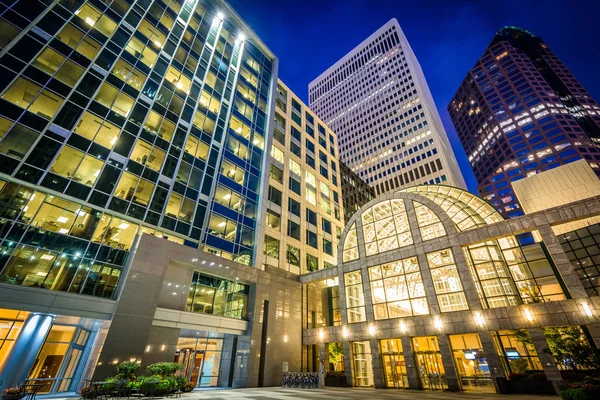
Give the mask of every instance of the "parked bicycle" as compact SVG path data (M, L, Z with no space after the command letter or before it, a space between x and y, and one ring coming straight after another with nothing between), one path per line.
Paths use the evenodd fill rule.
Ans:
M318 388L319 384L319 374L312 372L288 372L284 373L281 381L281 387L293 388L314 389Z

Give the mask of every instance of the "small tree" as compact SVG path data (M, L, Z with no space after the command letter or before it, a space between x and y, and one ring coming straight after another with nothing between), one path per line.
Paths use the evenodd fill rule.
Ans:
M600 354L588 344L588 343L579 327L566 326L568 327L560 327L546 328L544 332L548 343L548 347L544 349L544 352L551 354L559 365L575 370L583 368L600 368Z
M134 361L124 361L117 365L117 372L116 378L125 380L132 381L136 379L136 375L134 373L140 368L140 364Z
M338 371L337 370L337 367L339 363L343 360L343 348L342 344L338 342L333 342L335 343L329 343L328 346L328 350L329 358L330 362L334 364L334 370Z

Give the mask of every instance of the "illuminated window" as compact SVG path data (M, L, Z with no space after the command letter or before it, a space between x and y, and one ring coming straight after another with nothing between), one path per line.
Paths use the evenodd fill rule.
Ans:
M250 139L252 130L246 125L240 121L237 117L233 116L230 119L230 128L238 134L245 138L249 140Z
M42 90L40 86L26 79L19 77L5 92L2 96L2 98L20 107L27 109L33 113L48 119L53 117L63 103L64 99L46 89Z
M195 206L195 202L190 199L179 194L175 192L172 192L167 203L167 206L165 210L165 215L178 219L185 222L190 223L192 219L194 211Z
M142 90L143 85L146 80L147 76L142 72L139 69L135 68L128 63L123 60L124 59L119 58L116 62L111 72L116 76L138 90Z
M191 80L184 75L173 67L171 65L167 71L165 79L173 83L176 87L178 89L188 94L190 89L191 84ZM217 108L210 110L216 113L219 107L218 100L215 106Z
M210 118L203 113L199 111L197 111L194 116L194 118L192 122L194 126L206 133L212 135L215 129L215 121Z
M125 93L120 91L111 85L105 82L101 87L94 99L103 105L121 115L127 117L132 108L134 103L134 99Z
M216 214L212 214L209 221L209 233L217 237L230 241L235 241L235 239L237 228L237 223Z
M152 49L144 45L138 38L132 37L126 47L125 50L132 55L137 58L149 67L152 68L158 56L156 52ZM152 44L159 48L161 47L154 43Z
M146 120L144 124L144 128L149 132L158 136L170 142L175 130L175 125L173 123L154 111L150 111Z
M358 243L357 237L356 224L354 223L351 228L348 232L345 239L343 247L343 257L342 261L346 262L358 259L359 258Z
M49 171L74 180L87 186L91 186L94 184L98 177L104 164L102 160L96 158L79 151L71 147L65 146L56 158Z
M220 185L218 185L215 194L215 201L233 210L238 211L242 209L242 199L240 194L230 189Z
M154 44L157 48L161 49L166 42L166 35L161 31L155 27L145 18L144 18L139 25L138 30L150 39L150 42Z
M55 75L55 77L70 86L75 86L77 82L85 70L81 67L50 48L47 48L34 60L33 65L37 67L50 75Z
M290 158L289 160L290 168L290 172L291 172L299 176L301 176L301 167L299 163Z
M273 159L281 163L281 164L285 164L284 158L285 160L284 154L280 149L275 146L272 145L271 151L271 155Z
M93 60L100 50L102 46L100 43L93 39L88 35L86 35L72 24L68 23L56 36L60 41L75 49L79 53L91 60Z
M498 240L505 259L523 302L528 303L532 303L563 300L566 298L557 277L552 260L546 256L543 242L524 245L519 245L519 238L514 236L509 236Z
M165 152L157 147L154 147L150 144L146 142L141 139L138 139L134 148L131 154L130 159L135 161L156 171L160 171L162 165L166 156Z
M221 166L221 174L227 177L237 183L241 185L244 183L244 179L245 173L244 169L224 159Z
M466 258L474 281L483 306L487 308L505 307L519 304L519 297L514 283L510 278L510 272L507 265L502 256L500 249L495 241L487 242L469 246L465 249Z
M186 143L185 148L185 152L193 156L194 157L206 160L208 155L209 150L209 146L205 143L201 141L193 135L190 135Z
M362 215L363 231L367 255L371 255L395 249L412 244L413 242L403 199L395 199L383 201L366 210Z
M441 312L457 311L462 310L467 310L468 306L456 265L453 256L451 249L444 250L427 254L427 258L434 286Z
M417 258L413 257L386 264L376 266L369 268L369 277L370 281L374 315L376 320L429 314L425 290L422 280Z
M442 223L439 219L430 208L425 206L422 204L417 202L413 202L418 223L422 239L424 241L447 235Z
M362 322L366 321L366 317L364 296L362 282L361 270L354 271L344 274L345 289L346 297L347 317L349 323Z
M199 101L200 105L205 108L214 113L218 113L219 107L220 109L220 103L218 99L210 95L205 91L202 91Z
M117 27L117 24L105 15L100 13L97 9L88 4L86 4L74 13L78 16L89 26L93 27L99 30L100 32L109 37Z
M122 219L105 214L104 213L93 235L93 241L101 244L120 249L129 250L137 234L138 226Z
M230 151L236 156L243 160L249 159L250 153L247 147L237 140L232 137L228 135L226 142L226 148Z
M107 148L111 149L117 141L120 130L120 128L88 112L84 112L82 119L78 123L74 130L74 132Z
M124 172L114 192L114 196L132 202L145 206L149 204L155 185L151 182L141 178L128 172Z

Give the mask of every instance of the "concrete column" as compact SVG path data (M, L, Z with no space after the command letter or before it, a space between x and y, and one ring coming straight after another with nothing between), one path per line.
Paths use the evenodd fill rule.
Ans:
M418 390L422 390L421 382L419 376L418 368L412 346L411 342L411 338L407 337L401 337L402 346L402 350L404 358L406 365L408 380L409 389Z
M369 339L371 351L373 375L374 383L375 388L380 389L385 389L385 384L383 376L383 372L382 367L380 353L377 339Z
M350 386L355 386L354 381L353 361L352 360L351 344L347 341L343 342L344 364L345 374L347 378L347 381Z
M550 225L543 225L538 226L538 230L548 252L552 258L571 297L576 299L581 298L588 297L586 292L581 282L557 238Z
M489 331L482 331L484 332L479 332L479 336L489 369L491 378L494 384L497 393L500 393L500 389L498 385L497 378L506 378L505 371L497 352L496 348L494 344L492 336Z
M528 328L528 331L532 339L536 352L537 352L544 371L546 375L547 380L552 382L558 396L560 394L558 386L562 381L562 377L558 368L552 355L547 353L544 351L548 346L548 344L543 331L541 328Z
M20 385L27 377L35 361L37 355L51 327L54 317L47 314L30 314L25 321L17 338L8 356L0 373L0 381L4 381L4 388L14 387Z
M460 391L461 387L456 370L454 363L452 351L449 344L449 340L447 335L439 334L441 335L436 335L443 365L449 392L450 391Z

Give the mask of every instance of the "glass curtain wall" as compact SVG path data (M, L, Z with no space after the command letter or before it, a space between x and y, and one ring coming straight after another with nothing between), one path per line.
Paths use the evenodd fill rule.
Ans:
M351 342L353 362L355 386L374 386L373 371L371 350L369 341Z
M194 272L186 307L186 311L210 314L240 319L245 319L247 315L247 305L250 286L248 285L202 274L198 272Z
M496 393L491 377L485 353L484 352L478 334L474 333L473 334L451 335L449 337L455 363L463 391L469 391Z

